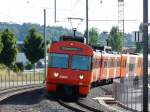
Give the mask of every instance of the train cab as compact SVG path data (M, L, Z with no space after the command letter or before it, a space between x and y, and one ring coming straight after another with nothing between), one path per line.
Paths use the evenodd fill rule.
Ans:
M61 86L73 86L78 88L78 90L79 94L86 95L89 93L90 88L89 86L91 82L91 67L93 51L92 48L80 42L67 40L69 41L62 41L54 43L51 46L48 50L48 55L49 59L48 64L47 87L48 91L55 91Z

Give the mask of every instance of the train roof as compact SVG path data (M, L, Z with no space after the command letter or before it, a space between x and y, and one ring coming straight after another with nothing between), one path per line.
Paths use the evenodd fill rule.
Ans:
M77 36L73 37L75 36L66 35L62 35L61 37L60 35L60 41L75 41L83 43L87 42L86 41L85 37L81 36Z
M93 55L93 50L90 46L80 42L74 41L58 41L60 42L53 43L50 47L49 49L48 47L48 52L54 52L65 53L80 54L87 55L85 54L89 55Z

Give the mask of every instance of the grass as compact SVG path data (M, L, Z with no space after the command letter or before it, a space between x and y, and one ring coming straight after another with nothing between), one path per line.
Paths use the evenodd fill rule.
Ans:
M5 75L7 72L6 66L5 66L1 64L0 65L0 76Z
M44 79L44 73L40 72L36 72L35 75L33 72L27 73L22 72L16 73L12 71L10 71L10 75L7 69L0 69L0 82L8 81L6 82L11 81L43 81Z
M7 69L8 68L0 64L0 89L8 88L11 87L20 86L28 84L35 84L42 83L45 79L44 72L35 72L35 75L34 72L19 72L17 73L10 70L9 72Z

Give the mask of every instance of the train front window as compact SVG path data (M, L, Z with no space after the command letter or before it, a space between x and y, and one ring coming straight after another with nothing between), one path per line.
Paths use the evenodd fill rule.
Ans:
M85 70L90 70L91 68L91 57L87 56L75 55L73 55L72 58L72 69Z
M66 54L61 54L51 53L50 52L49 57L48 67L62 68L68 68L68 62L69 56Z

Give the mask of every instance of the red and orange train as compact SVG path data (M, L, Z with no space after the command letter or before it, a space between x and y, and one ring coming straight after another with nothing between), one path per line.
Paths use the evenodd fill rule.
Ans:
M48 49L48 57L49 57L48 61L47 82L47 91L52 92L54 92L58 90L63 87L69 87L73 88L74 92L82 96L87 96L90 91L92 83L97 83L101 84L112 83L115 78L134 76L141 76L143 72L142 70L143 62L142 55L121 54L110 54L103 52L98 51L87 45L83 43L76 41L69 39L71 40L65 41L61 41L53 43Z

